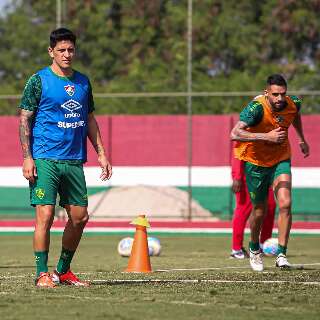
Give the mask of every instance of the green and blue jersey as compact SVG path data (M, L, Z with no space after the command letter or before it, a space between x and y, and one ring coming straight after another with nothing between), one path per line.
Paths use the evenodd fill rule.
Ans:
M38 72L29 79L26 85L21 102L20 108L36 112L32 126L31 149L33 159L73 160L85 162L87 158L87 149L86 145L87 141L88 114L94 110L94 105L91 86L88 77L74 70L72 77L60 77L53 72L50 67L46 67Z

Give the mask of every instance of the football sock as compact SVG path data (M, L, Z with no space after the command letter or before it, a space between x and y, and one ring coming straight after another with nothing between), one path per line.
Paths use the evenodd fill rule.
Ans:
M260 249L260 247L259 242L255 243L251 241L249 243L249 247L251 251L259 251Z
M57 267L56 269L58 273L66 273L70 268L70 264L74 255L75 251L71 251L64 248L62 248L60 258L58 262Z
M48 251L35 251L34 253L36 265L36 277L39 277L40 273L43 272L48 272L48 268L47 264L48 260Z
M278 245L278 254L282 254L286 255L287 247L286 246Z

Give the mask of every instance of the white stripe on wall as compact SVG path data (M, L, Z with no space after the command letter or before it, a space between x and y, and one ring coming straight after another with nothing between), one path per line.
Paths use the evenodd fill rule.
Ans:
M113 167L113 175L110 181L103 182L99 180L101 169L98 167L85 167L85 173L88 187L119 186L147 185L158 186L187 186L188 174L187 167L116 167ZM231 169L227 166L221 166L219 167L193 167L192 172L192 185L204 187L226 187L231 185ZM293 180L293 187L308 188L320 188L320 167L297 167L292 168ZM21 167L0 167L0 186L5 187L28 187L28 182L22 175L22 171Z
M232 234L232 228L165 228L159 227L157 228L152 228L152 233L163 234L177 234L175 233L186 234L194 233L203 234ZM103 227L88 227L83 231L86 233L108 233L112 234L123 233L127 233L134 234L135 230L131 228ZM13 227L7 226L5 227L0 227L0 233L7 232L33 232L35 227ZM292 228L290 234L293 235L301 235L305 234L314 235L320 235L320 229L296 229ZM63 233L64 227L52 227L51 232ZM278 234L278 229L274 229L273 232L274 235ZM249 234L249 230L247 228L244 233Z

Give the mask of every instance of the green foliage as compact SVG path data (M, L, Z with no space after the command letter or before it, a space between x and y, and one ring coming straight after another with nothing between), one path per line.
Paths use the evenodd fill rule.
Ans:
M317 90L320 84L319 69L320 43L319 1L231 0L201 0L193 2L193 37L192 64L193 91L263 91L266 76L275 72L283 73L289 81L289 90ZM62 0L62 24L75 32L78 37L77 59L75 67L90 76L95 93L144 92L187 92L187 0L114 0L110 1L94 0L82 1ZM10 9L0 17L0 45L1 49L0 70L0 94L21 94L25 81L37 70L50 63L47 53L48 35L56 26L56 2L51 0L27 0L23 1L12 1ZM97 99L97 113L131 113L135 114L152 113L186 113L186 98L166 98ZM238 112L251 97L228 98L222 97L208 98L193 98L193 112L204 114ZM318 97L306 97L303 112L308 113L320 112ZM1 101L0 114L15 114L11 101Z

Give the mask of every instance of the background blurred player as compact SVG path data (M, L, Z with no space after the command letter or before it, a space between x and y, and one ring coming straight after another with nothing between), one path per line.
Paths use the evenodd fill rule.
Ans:
M244 232L247 221L252 211L252 205L246 183L244 167L244 162L233 157L232 158L232 189L235 194L236 201L232 224L232 251L230 256L231 258L242 259L250 257L243 245ZM260 235L260 248L266 239L271 239L274 220L276 205L272 188L269 188L267 208L267 212L264 218Z
M252 218L250 222L251 234L251 240L249 244L250 252L250 265L254 271L263 271L263 264L261 251L259 245L259 237L262 223L266 210L266 202L269 186L272 185L279 207L278 230L279 253L276 259L276 267L291 268L286 256L288 240L292 221L291 210L291 154L287 131L292 123L298 135L300 148L306 158L309 154L309 147L304 138L300 113L301 101L296 97L286 95L287 89L287 84L284 78L277 73L268 77L266 89L264 95L258 96L244 108L240 115L240 119L231 131L231 139L237 141L235 149L235 156L239 159L245 161L245 172L248 189L253 206Z
M87 159L87 138L88 136L98 155L98 160L102 170L100 178L104 180L111 178L112 170L106 157L98 126L93 114L94 106L91 86L88 77L72 69L72 64L75 54L76 37L69 29L61 28L50 33L50 44L48 51L52 61L52 65L39 71L30 78L25 87L20 107L20 137L23 153L23 176L29 180L31 204L36 207L36 219L33 243L36 265L36 285L42 287L54 287L55 283L59 283L80 286L84 286L88 284L81 281L70 271L70 264L79 243L88 218L87 208L88 204L86 184L83 169L83 164ZM65 227L62 239L62 248L61 255L53 275L49 275L47 266L50 238L50 229L53 221L57 192L60 196L60 205L66 209L69 219Z

